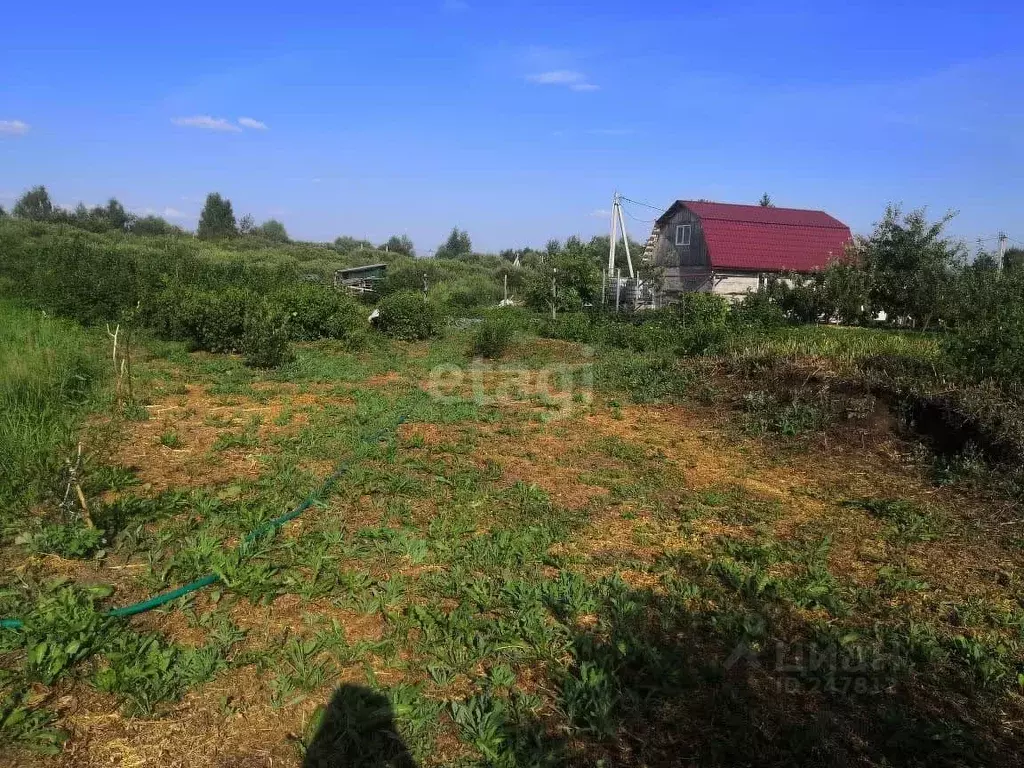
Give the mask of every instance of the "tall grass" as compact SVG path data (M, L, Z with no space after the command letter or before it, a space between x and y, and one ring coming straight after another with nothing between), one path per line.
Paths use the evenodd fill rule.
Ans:
M723 351L730 356L769 355L792 358L797 357L825 358L837 362L851 363L861 358L878 355L895 355L934 361L940 356L940 338L935 334L887 329L822 326L797 326L777 329L764 334L735 336L727 341Z
M103 371L98 340L75 323L47 316L0 300L0 522L22 504L29 504L55 484L62 456L74 441L76 427Z

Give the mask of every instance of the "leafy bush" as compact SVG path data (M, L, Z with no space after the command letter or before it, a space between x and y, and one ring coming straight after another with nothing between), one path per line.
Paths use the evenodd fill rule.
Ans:
M967 284L959 314L956 332L945 337L943 348L955 365L975 379L991 379L1009 389L1024 393L1024 276L1020 273L1008 273L1001 276L997 274L983 275Z
M259 301L256 294L244 288L231 286L215 291L177 284L167 288L154 298L149 315L149 322L165 337L189 341L195 349L216 352L240 352L246 325L246 316L253 312Z
M302 341L332 338L345 339L353 330L366 327L368 310L354 298L338 291L318 284L306 283L295 283L277 292L272 299L288 317L289 336L292 340Z
M31 537L29 545L34 552L60 555L67 558L86 558L91 556L99 549L104 537L104 531L96 528L87 527L83 525L47 525Z
M757 291L749 294L731 308L730 322L737 330L755 332L772 330L784 326L786 322L785 314L779 306L771 300L770 295L765 291Z
M502 356L509 346L515 334L515 327L513 319L503 309L498 309L487 314L475 331L473 345L474 354L493 359Z
M694 292L682 294L678 303L672 306L680 332L679 341L679 352L688 355L703 354L724 341L729 336L729 304L726 298L710 293Z
M387 335L397 339L410 341L427 339L436 334L440 326L440 318L436 307L430 302L426 301L423 295L410 291L403 291L384 297L378 306L379 314L377 321L378 328Z
M259 368L275 368L292 359L292 355L289 345L288 317L280 311L266 304L248 313L245 319L245 328L241 343L241 350L245 355L245 361L248 366Z

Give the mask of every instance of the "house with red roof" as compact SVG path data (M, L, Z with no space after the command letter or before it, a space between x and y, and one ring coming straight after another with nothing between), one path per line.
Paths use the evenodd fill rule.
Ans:
M663 290L668 297L690 291L707 291L738 298L763 285L769 276L784 273L807 273L824 268L829 262L843 257L852 239L849 227L823 211L697 201L677 200L656 221L644 252L644 263L662 268L664 276Z

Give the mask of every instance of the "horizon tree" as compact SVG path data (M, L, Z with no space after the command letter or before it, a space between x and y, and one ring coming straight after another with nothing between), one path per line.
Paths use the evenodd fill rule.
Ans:
M262 237L275 242L286 243L290 241L285 226L279 221L275 219L268 219L255 229L253 233Z
M460 230L454 226L446 241L435 251L435 257L441 259L452 259L468 255L472 253L472 246L470 237L468 231Z
M197 234L200 239L214 239L236 237L239 233L238 228L230 200L222 197L219 193L213 192L208 195L199 220Z
M16 202L12 212L15 217L36 221L44 221L52 218L55 210L45 185L38 185L25 192Z
M762 207L775 207L771 197L766 191L760 199L759 204Z
M404 235L394 235L380 248L390 252L397 253L412 257L416 256L413 241L408 236Z

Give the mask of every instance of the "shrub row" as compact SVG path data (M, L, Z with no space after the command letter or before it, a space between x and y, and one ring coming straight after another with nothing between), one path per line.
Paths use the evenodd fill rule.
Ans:
M704 354L720 350L727 341L741 335L759 332L782 325L784 321L779 310L767 302L754 298L733 307L723 297L707 293L691 293L683 295L677 303L663 309L634 314L621 314L566 312L546 321L543 332L547 336L571 341L602 344L642 352L665 351L687 356Z
M268 296L263 296L250 289L230 285L216 290L202 289L195 286L172 283L153 297L144 318L163 337L188 341L194 349L215 352L240 352L246 355L247 363L257 367L275 367L291 357L287 342L332 338L344 340L351 347L360 347L366 340L367 310L356 301L323 286L299 283L287 286Z

